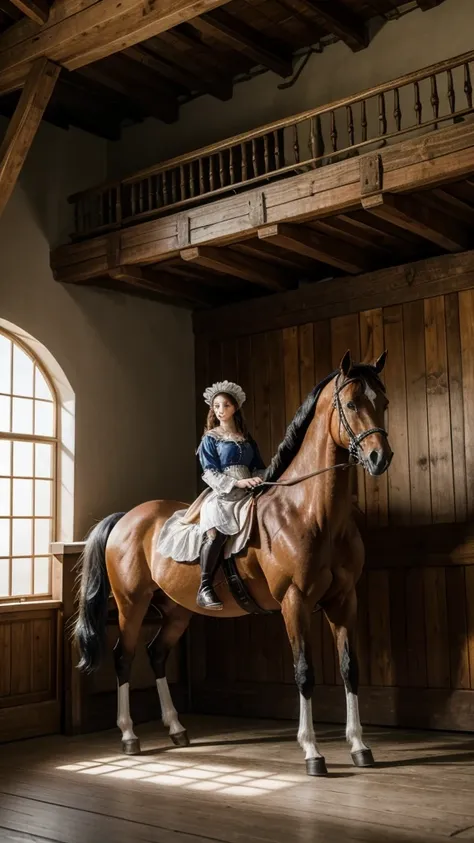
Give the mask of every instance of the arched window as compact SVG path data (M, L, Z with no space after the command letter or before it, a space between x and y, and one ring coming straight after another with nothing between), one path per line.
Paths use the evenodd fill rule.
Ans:
M58 459L58 403L52 382L42 365L25 345L14 336L0 328L0 600L47 597L52 593L50 542L55 538L56 496L56 470Z

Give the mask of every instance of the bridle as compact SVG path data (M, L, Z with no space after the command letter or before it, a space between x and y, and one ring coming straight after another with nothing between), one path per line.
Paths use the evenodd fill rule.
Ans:
M264 481L249 492L257 495L262 486L293 486L303 481L336 469L346 469L359 464L365 466L366 460L360 447L365 438L373 434L379 434L388 439L388 432L382 427L372 427L357 434L353 431L344 411L341 399L341 392L347 386L353 383L360 383L363 387L366 381L362 375L355 375L340 382L340 378L345 376L340 372L336 376L335 383L333 405L339 416L339 427L344 427L349 439L349 452L350 458L349 462L341 463L316 470L307 474L290 480L276 481ZM374 368L372 373L378 387L385 393L385 388Z
M357 434L353 431L345 413L341 399L341 392L347 386L353 383L360 383L363 387L365 382L363 377L358 375L345 379L342 384L339 383L342 373L339 373L336 377L334 393L334 407L337 411L339 415L339 426L343 426L349 438L349 453L352 461L364 465L366 461L360 446L364 439L373 434L379 434L388 439L388 434L384 428L378 427L372 427ZM382 382L374 372L378 387L385 393L385 388Z

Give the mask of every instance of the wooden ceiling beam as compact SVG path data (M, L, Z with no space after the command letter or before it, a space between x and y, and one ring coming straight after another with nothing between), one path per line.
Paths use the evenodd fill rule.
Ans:
M0 12L4 13L8 17L15 22L21 19L22 15L18 8L14 7L12 0L0 0Z
M423 11L427 11L436 7L441 4L444 0L417 0L417 4L419 8Z
M224 81L218 82L206 81L203 76L188 72L180 66L170 63L156 54L149 51L142 45L138 45L129 48L123 52L123 55L140 65L156 73L191 92L197 91L203 93L207 93L223 101L230 99L232 95L232 83Z
M0 148L0 217L12 193L25 160L53 91L61 69L46 59L39 59L31 69L17 106L9 124Z
M369 261L363 250L352 245L318 233L311 229L301 226L282 223L262 227L258 232L259 239L270 242L279 247L314 260L319 261L351 274L356 274L369 268Z
M212 271L223 273L237 277L245 281L279 291L288 289L291 285L287 283L281 272L262 261L256 260L240 253L234 252L217 247L193 247L182 251L180 255L182 259Z
M141 46L149 50L159 59L167 61L173 67L179 63L180 72L186 73L195 88L211 95L223 101L227 101L232 97L233 87L233 82L231 77L209 66L209 64L195 58L192 48L185 50L178 49L174 42L178 42L182 36L176 31L163 33L159 37L150 39Z
M374 215L390 222L401 228L429 241L450 252L458 252L469 248L472 243L472 234L458 221L434 208L427 205L412 196L401 194L377 194L362 201L364 208Z
M48 20L49 14L49 7L45 1L46 0L11 0L12 4L27 17L38 24L44 24Z
M211 10L222 4L226 0L157 0L153 3L145 4L139 0L101 0L78 10L77 0L63 0L56 14L51 14L47 23L33 33L28 29L20 28L13 36L8 33L0 37L0 72L6 71L42 56L49 58L72 70L89 64L167 30L203 12Z
M339 0L303 0L305 5L315 11L328 30L347 45L352 51L356 52L367 47L369 42L368 28L365 22L353 12L339 2Z
M180 278L165 272L152 270L142 267L132 265L130 266L119 266L109 270L108 274L111 279L122 281L133 287L149 290L164 296L183 299L194 305L207 307L215 305L217 300L210 292L201 289Z
M292 73L292 59L282 48L270 39L222 9L218 9L201 15L190 23L202 33L213 36L223 41L232 48L247 55L256 64L263 65L285 79Z
M179 113L179 106L176 98L167 95L161 87L154 87L152 73L147 73L146 68L142 68L137 64L135 73L128 79L126 67L119 66L115 59L121 59L114 56L94 65L81 68L78 72L81 76L93 82L98 82L139 105L145 116L154 117L168 124L177 121Z

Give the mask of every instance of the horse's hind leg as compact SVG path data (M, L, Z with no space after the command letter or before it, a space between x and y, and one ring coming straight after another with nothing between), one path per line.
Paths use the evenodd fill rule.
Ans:
M187 732L178 719L178 714L173 703L166 676L166 664L170 651L177 643L187 628L189 624L192 613L188 610L169 600L163 612L164 617L161 628L147 647L150 662L154 672L160 701L163 723L169 730L169 734L174 744L178 746L189 746Z
M342 601L335 600L324 606L324 610L332 629L338 654L341 675L344 683L347 707L346 738L350 746L352 759L355 766L362 767L369 767L375 765L372 752L362 739L362 728L359 714L358 695L359 675L356 634L357 612L357 599L355 589Z
M298 735L298 741L305 754L307 774L314 776L324 776L328 774L324 758L319 751L316 742L312 714L312 694L315 686L310 641L310 631L311 609L306 605L303 595L295 585L291 585L281 603L282 611L290 644L292 648L296 683L300 694L300 715Z
M130 712L130 678L132 665L140 629L150 601L151 594L143 594L140 599L123 605L117 600L119 615L119 638L114 649L114 659L118 688L117 725L122 733L122 747L124 752L131 755L140 753L140 742L135 734Z

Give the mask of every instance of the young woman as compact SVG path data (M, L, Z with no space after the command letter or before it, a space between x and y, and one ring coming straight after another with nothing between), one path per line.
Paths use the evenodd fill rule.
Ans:
M252 526L252 498L248 493L250 489L260 484L265 467L255 442L248 433L241 408L247 397L239 385L228 381L222 381L214 384L206 389L203 395L210 408L201 442L197 451L203 471L203 480L210 487L201 506L199 524L186 523L186 510L175 513L162 528L158 546L160 554L178 561L191 562L199 556L201 567L201 582L197 597L197 604L200 608L218 610L224 608L213 588L213 579L219 563L219 556L223 545L225 558L242 550L249 538Z

